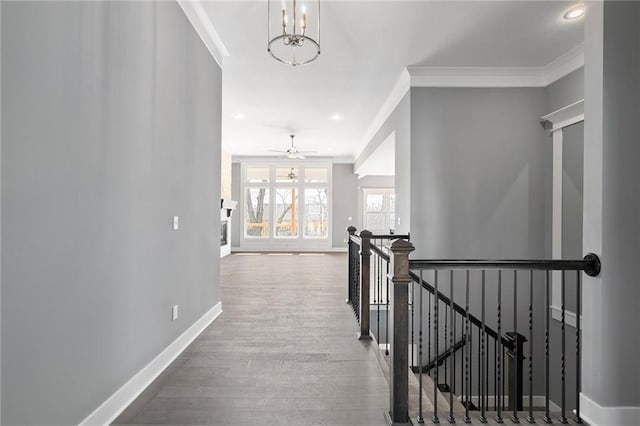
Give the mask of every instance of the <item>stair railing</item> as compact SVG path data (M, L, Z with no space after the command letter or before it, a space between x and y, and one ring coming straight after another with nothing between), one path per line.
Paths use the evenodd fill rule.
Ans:
M409 235L387 234L379 234L375 235L365 229L358 234L355 227L351 226L347 228L348 234L348 253L349 265L347 297L346 301L351 305L360 326L358 335L360 340L370 340L372 332L370 317L372 303L377 311L375 336L380 344L381 323L381 306L386 307L388 313L389 299L389 265L389 246L384 245L390 241L401 239L409 240ZM388 314L385 318L387 325L383 330L388 330Z
M449 358L454 354L457 346L455 336L457 329L465 341L463 359L451 365L450 383L461 382L462 393L456 400L464 404L464 422L470 422L473 383L471 350L474 342L472 325L479 329L474 339L479 350L479 360L475 366L475 380L478 386L478 394L474 397L480 407L480 422L487 422L490 383L494 384L493 402L496 422L503 423L503 410L510 409L512 423L519 423L519 411L523 410L524 374L523 361L527 359L529 395L527 421L535 422L532 399L534 386L533 367L534 363L532 345L534 334L533 312L534 288L542 284L545 295L545 361L545 393L544 422L551 423L549 394L550 378L550 326L549 317L550 291L550 271L558 271L561 275L561 308L560 367L561 397L559 423L567 423L566 388L566 323L565 292L567 274L576 273L577 319L575 341L577 362L575 367L577 396L580 390L580 301L582 272L592 276L599 275L600 263L596 255L590 254L579 260L408 260L414 246L409 241L397 240L391 246L390 333L390 409L386 416L389 424L405 424L409 422L408 384L410 311L418 304L419 365L424 365L424 332L431 332L426 344L433 346L437 361L441 355L438 346L441 340L448 341ZM434 302L429 305L433 311L433 323L425 327L423 294L409 304L414 284L420 289L426 288L434 296ZM495 293L497 332L487 325L487 290L492 298ZM449 302L445 317L451 322L445 336L442 332L440 306L444 298ZM522 302L528 310L528 325L518 329L518 307ZM424 423L423 396L421 389L419 394L417 422ZM453 391L449 392L449 405L448 422L455 423ZM504 313L511 314L512 331L502 334ZM439 424L438 398L434 397L431 421ZM487 339L495 333L493 366L489 363L490 347ZM479 319L472 315L470 306L471 302L479 304L481 314ZM438 395L439 367L434 367L434 395ZM579 398L576 398L576 422L581 423ZM455 303L456 295L463 293L464 309ZM455 324L455 313L463 314L462 324ZM506 290L510 290L511 304L504 304ZM427 284L422 277L430 273L433 285ZM505 405L505 381L511 389L506 394L510 398ZM471 289L480 294L470 300ZM529 342L525 350L526 337L519 330L528 334ZM505 357L504 348L510 349Z

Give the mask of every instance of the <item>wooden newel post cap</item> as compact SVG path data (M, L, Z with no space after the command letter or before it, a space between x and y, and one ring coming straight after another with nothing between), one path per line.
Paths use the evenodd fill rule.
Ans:
M373 236L372 232L371 232L367 230L362 230L360 233L360 237L363 238L369 238L369 239Z
M406 254L410 253L415 250L415 249L412 243L406 240L400 239L394 241L391 246L391 250L394 255L399 255Z
M392 254L391 259L391 264L393 273L392 280L393 284L408 284L411 280L409 272L409 254L414 250L414 246L409 241L403 240L396 240L391 246L391 250Z
M352 225L348 227L346 229L349 234L350 235L354 235L357 229L357 228Z

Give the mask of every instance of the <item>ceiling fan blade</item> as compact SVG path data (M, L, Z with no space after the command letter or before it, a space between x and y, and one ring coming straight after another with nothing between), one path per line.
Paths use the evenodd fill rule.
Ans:
M289 152L288 151L278 150L274 150L270 149L266 151L270 152L281 153L285 154Z

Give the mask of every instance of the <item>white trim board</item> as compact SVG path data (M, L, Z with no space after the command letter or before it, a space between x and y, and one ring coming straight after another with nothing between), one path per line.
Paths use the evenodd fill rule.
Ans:
M191 24L222 70L223 67L223 58L230 56L229 52L221 39L203 6L199 0L176 0L179 5L182 9Z
M635 426L640 425L640 407L634 406L624 406L620 407L602 406L591 399L583 393L580 394L581 417L591 426Z
M552 168L552 259L562 259L562 219L563 213L562 209L563 197L562 189L563 169L563 129L574 124L584 121L584 100L580 100L574 103L559 109L540 118L540 125L551 132L553 149ZM561 291L562 271L552 271L552 295L551 302L552 318L561 322L561 313L562 295ZM569 311L565 311L565 323L576 328L576 313Z
M533 407L544 407L546 400L545 396L541 395L534 395L532 399L533 399ZM485 397L488 401L488 408L492 410L495 405L496 395L489 395ZM559 412L562 408L550 400L549 400L549 406L550 412ZM523 395L523 399L522 404L523 408L529 408L529 395ZM480 399L477 395L472 395L470 398L472 403L478 407L479 407ZM511 411L504 411L502 416L506 419L511 417ZM509 398L508 394L500 397L504 398L505 406L509 405L508 404ZM462 396L458 396L457 399L462 402ZM534 411L534 415L541 413L538 411Z
M546 87L584 65L584 44L580 44L543 67L427 67L411 66L403 71L378 111L364 135L363 139L353 154L356 161L411 87L483 87L487 88L512 87Z
M578 327L577 326L577 320L576 313L572 311L565 310L565 324L574 328ZM552 304L549 308L551 309L551 315L554 320L561 322L562 318L561 310L560 306L557 306ZM581 319L582 321L582 314Z
M218 303L193 324L159 354L82 421L78 425L108 425L113 421L169 366L186 348L196 338L222 313L222 302Z
M584 44L581 44L543 67L428 67L412 66L408 67L411 87L546 87L556 81L584 65Z

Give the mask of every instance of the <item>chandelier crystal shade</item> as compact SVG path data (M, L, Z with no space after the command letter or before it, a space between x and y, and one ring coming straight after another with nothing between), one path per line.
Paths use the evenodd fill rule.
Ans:
M316 59L320 53L320 0L310 0L305 3L295 0L289 2L282 0L268 0L268 43L267 50L273 58L285 64L294 66L306 64ZM315 16L308 15L307 4L312 7ZM314 34L314 39L308 34ZM273 27L276 32L272 32Z

